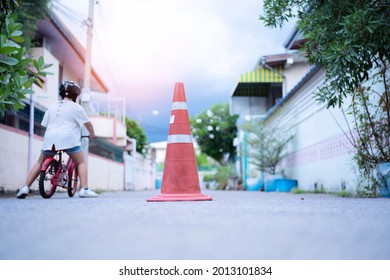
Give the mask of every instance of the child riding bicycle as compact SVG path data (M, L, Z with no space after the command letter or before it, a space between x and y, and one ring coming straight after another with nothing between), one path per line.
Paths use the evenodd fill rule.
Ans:
M78 173L81 183L81 188L79 194L80 197L95 197L98 195L88 187L88 171L83 152L81 150L81 142L80 137L81 133L81 129L83 125L87 128L91 138L96 138L93 126L84 110L76 101L81 92L80 86L76 83L72 81L66 81L60 85L59 94L62 99L48 109L45 114L41 123L46 129L40 155L37 161L32 168L29 173L24 186L20 188L16 196L18 198L23 199L28 195L30 187L40 174L41 166L45 159L54 155L56 150L64 150L72 159L78 167Z

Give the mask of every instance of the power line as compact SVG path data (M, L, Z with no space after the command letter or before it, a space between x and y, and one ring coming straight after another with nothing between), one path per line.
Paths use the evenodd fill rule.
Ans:
M87 19L87 16L75 10L70 8L61 2L61 0L53 0L52 5L53 9L57 10L58 11L68 19L70 20L70 24L72 24L76 26L75 22L79 23L78 27L84 27ZM119 88L117 84L117 80L114 77L109 63L103 51L105 49L103 49L98 30L98 29L94 28L94 32L96 36L99 45L102 52L101 53L103 57L103 61L110 76L114 84L115 89L119 94ZM98 10L99 12L102 10Z
M97 38L98 46L100 47L101 51L101 56L103 59L104 64L106 65L106 69L111 78L111 79L113 82L115 89L118 95L120 93L119 88L117 84L117 81L114 76L111 68L111 64L108 61L105 53L104 50L102 43L98 34L98 32L95 32L96 38Z
M58 5L58 0L54 0L57 2L55 4L53 1L52 6L53 10L57 11L59 13L65 18L67 19L67 23L68 23L82 31L85 32L85 28L82 28L86 25L85 24L87 18L83 16L79 12L78 14L71 9L63 5L64 4Z
M78 19L84 20L87 19L88 16L84 14L80 13L80 12L70 8L61 2L61 0L53 0L52 3L52 5L56 7L58 9L62 10L66 13L69 14L69 12L71 16L75 18L78 17Z
M96 38L97 45L100 50L100 56L107 72L112 81L115 90L118 95L122 96L120 89L124 89L124 87L121 80L118 80L114 75L112 67L112 62L110 65L109 61L114 61L115 64L117 57L112 56L108 60L107 54L104 50L101 32L105 33L103 37L107 37L107 34L111 34L106 30L108 29L105 18L105 15L102 11L102 9L97 9L99 13L99 20L101 28L97 29L95 24L94 30L94 34ZM78 28L86 26L84 25L88 17L85 15L77 11L70 8L61 2L61 0L52 0L52 7L59 12L68 19L70 24L74 26L78 25ZM104 42L110 54L114 54L111 40L105 40ZM167 132L155 127L150 127L150 131L161 133L165 133ZM98 7L102 7L101 3ZM85 32L85 28L81 29Z
M124 88L123 84L117 84L118 80L114 78L113 73L113 72L110 66L112 65L107 62L107 59L105 59L109 69L108 68L111 77L114 83L114 85L117 91L117 93L121 95L119 89L121 88L123 89ZM104 30L103 31L104 34L109 34L111 33L107 31L107 27L104 15L104 13L102 13L102 9L98 9L100 22L101 22L101 25ZM106 40L106 43L108 47L109 53L113 54L114 53L113 48L111 44L111 40ZM96 34L98 38L99 42L100 40L100 36L97 34L102 30L95 30L97 31ZM115 64L116 63L117 63L115 56L110 56L113 58Z

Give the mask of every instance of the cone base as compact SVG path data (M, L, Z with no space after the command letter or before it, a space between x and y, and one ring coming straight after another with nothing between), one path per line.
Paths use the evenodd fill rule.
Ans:
M196 193L192 194L161 194L157 196L147 199L147 202L166 202L185 201L211 201L213 197L199 193Z

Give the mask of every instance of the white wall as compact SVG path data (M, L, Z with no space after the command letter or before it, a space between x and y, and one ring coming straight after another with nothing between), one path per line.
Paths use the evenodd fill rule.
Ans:
M167 141L162 141L160 142L150 143L150 147L154 149L155 151L155 162L158 164L164 163L165 162L165 158L167 145Z
M352 159L352 147L340 127L347 131L347 125L339 108L329 110L322 104L318 104L313 93L323 83L324 77L324 73L320 70L281 107L265 123L278 123L280 127L295 136L289 148L288 155L284 160L280 167L285 171L287 176L298 180L299 187L303 189L313 189L315 184L319 187L323 187L329 190L340 189L342 184L346 184L347 189L355 190L356 184L356 176L353 172ZM339 124L334 120L338 120Z
M28 133L0 124L0 143L3 143L0 146L0 188L2 188L6 191L15 191L24 184L27 176L28 168L28 153L27 155L28 147ZM33 144L33 155L34 159L37 159L40 153L40 149L42 142L42 137L35 136ZM36 181L31 188L38 190L38 185Z
M126 154L124 155L125 165L125 190L137 191L138 190L150 190L155 189L156 183L156 177L155 164L153 164L151 159L145 158L141 155L137 153L135 156L130 156Z
M94 127L95 133L98 137L109 138L115 145L122 146L126 146L127 143L126 126L120 122L114 117L94 116L90 116L90 119Z
M0 143L4 143L0 148L0 187L9 192L15 191L23 185L26 179L28 172L27 151L28 153L28 133L0 124ZM98 156L90 153L89 157L89 186L94 189L109 190L124 190L124 183L125 173L124 163L120 163L107 159ZM33 151L34 163L40 153L43 138L38 136L34 136ZM38 184L36 180L32 186L32 190L38 190ZM64 160L67 160L65 155Z
M231 98L230 99L230 108L231 114L246 115L250 116L253 115L262 115L266 113L267 109L267 97L263 97L241 96L236 96ZM233 101L234 98L234 103Z
M51 73L45 77L46 82L44 83L44 87L43 89L36 85L34 85L34 89L35 93L33 96L35 102L39 103L47 108L58 100L58 89L59 83L58 85L59 77L59 62L47 49L43 48L34 48L32 51L32 56L38 58L42 55L46 64L51 64L53 65L45 70Z
M119 191L124 190L125 168L124 163L122 163L107 159L91 153L89 153L88 160L88 170L89 186L96 190L97 189L105 190L110 191Z
M310 69L311 67L312 66L304 61L299 61L301 62L296 62L289 67L284 69L284 74L286 78L286 83L287 93L295 86ZM284 94L286 94L285 91Z

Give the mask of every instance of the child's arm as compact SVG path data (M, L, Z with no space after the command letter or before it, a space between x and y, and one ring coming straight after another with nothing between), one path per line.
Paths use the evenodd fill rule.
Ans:
M89 135L91 139L96 138L95 131L94 133L94 128L91 122L88 122L84 124L88 131L90 135Z

